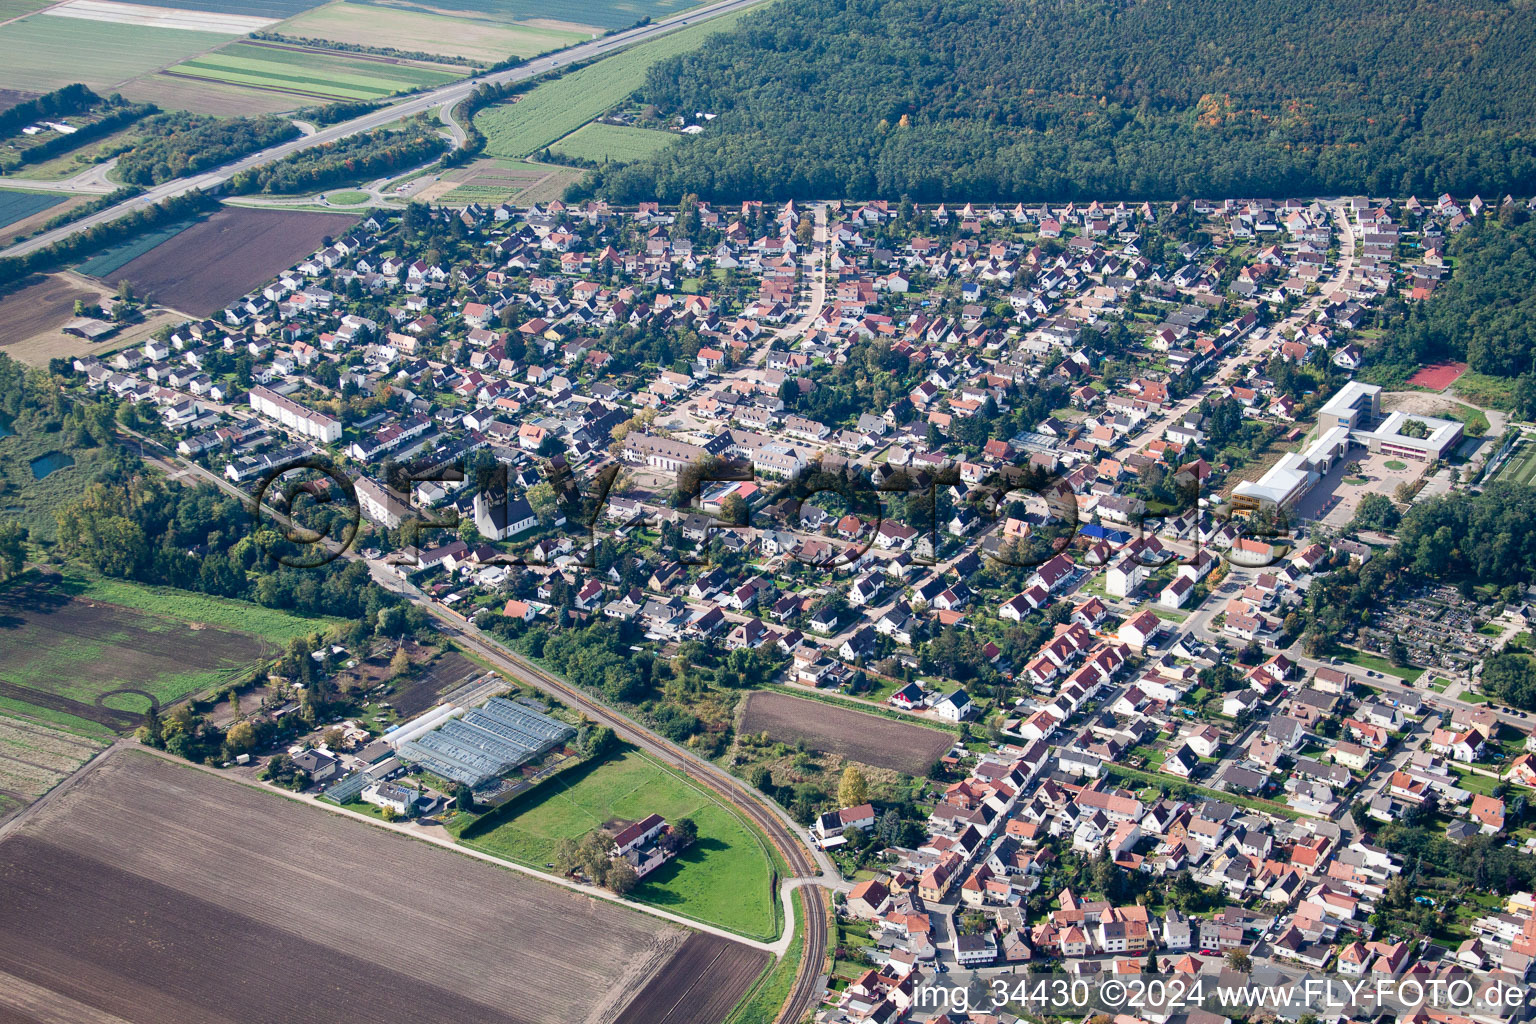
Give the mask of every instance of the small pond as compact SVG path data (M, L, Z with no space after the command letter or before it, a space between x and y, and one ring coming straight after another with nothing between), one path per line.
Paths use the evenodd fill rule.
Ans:
M73 466L76 462L70 454L54 451L31 460L30 467L35 480L41 480L58 471Z

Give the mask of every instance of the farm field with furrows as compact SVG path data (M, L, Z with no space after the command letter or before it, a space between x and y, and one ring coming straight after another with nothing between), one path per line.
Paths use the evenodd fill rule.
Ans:
M306 12L274 29L287 37L322 39L349 44L460 57L493 65L512 56L528 57L564 47L591 37L590 33L561 28L508 24L486 18L457 17L343 1Z
M0 1009L53 1019L90 1020L107 1013L135 1024L205 1024L302 1019L389 1024L400 1021L519 1024L611 1021L684 944L684 930L451 852L138 751L123 751L103 761L0 841L0 884L5 887L8 926L0 935Z
M588 160L596 163L611 162L626 162L654 154L678 141L680 136L668 132L602 123L589 123L550 146L551 153L571 159Z
M758 691L749 695L739 731L745 734L767 733L771 740L794 744L801 742L812 748L866 764L918 776L925 774L929 766L953 744L954 736L937 730L772 691Z
M462 69L324 49L260 41L238 42L171 67L162 74L171 77L210 81L318 99L379 99L397 92L442 85L464 76Z
M762 939L771 939L776 931L772 870L765 848L752 830L710 794L641 753L632 750L597 764L584 766L541 785L466 830L462 841L472 848L544 870L561 840L578 838L595 829L635 821L655 812L672 822L682 817L692 817L698 826L699 840L676 859L647 877L631 892L631 898L710 924Z
M82 576L61 577L32 574L0 587L0 708L34 706L122 731L134 726L152 699L161 704L252 672L261 660L276 655L290 638L322 631L330 622L304 619L248 604Z
M554 24L570 28L590 27L604 29L628 27L646 16L658 20L699 5L697 0L571 0L555 5L533 0L455 0L440 2L433 0L374 0L379 7L466 13L508 22L530 22L534 24Z
M5 804L8 800L20 806L37 799L77 769L105 745L100 739L94 739L40 722L0 715L0 819L7 815Z
M487 139L486 152L492 155L519 157L530 155L566 136L624 100L644 83L646 73L655 63L698 47L714 33L730 29L747 11L740 11L642 43L537 87L512 102L482 110L474 120Z
M151 27L55 16L43 13L0 25L0 61L6 86L46 92L77 81L106 93L119 84L214 48L231 38L229 34Z
M698 1021L719 1021L728 1014L767 965L770 954L712 935L696 934L690 936L676 956L656 975L620 1015L616 1024L691 1024Z
M130 281L138 294L185 313L206 316L255 287L320 246L325 237L341 234L357 222L357 214L326 214L233 207L223 207L207 218L119 264L95 272L114 287L122 280ZM80 269L91 273L90 262Z
M276 19L288 18L317 6L320 0L175 0L171 5L182 10Z

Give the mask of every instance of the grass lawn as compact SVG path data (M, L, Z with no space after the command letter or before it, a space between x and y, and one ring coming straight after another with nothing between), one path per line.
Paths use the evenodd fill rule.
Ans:
M486 832L460 841L478 850L542 870L552 862L558 843L620 820L630 822L655 812L672 821L689 816L698 825L698 841L673 861L644 879L631 894L632 899L754 938L772 940L779 928L774 886L776 873L765 842L731 809L717 801L712 794L640 752L632 749L538 787L497 815L498 824Z
M312 619L242 601L225 599L166 587L158 587L95 576L81 572L65 572L64 590L74 596L82 596L128 606L146 614L166 617L248 633L284 645L295 638L314 634L342 621L338 619Z
M353 205L368 202L371 198L368 193L357 190L337 190L325 194L325 198L330 204Z
M524 157L556 142L623 101L643 84L648 70L658 62L699 47L710 35L730 29L747 11L740 11L642 43L541 85L522 95L515 103L500 104L480 112L474 121L487 138L486 153L493 156Z
M278 655L290 638L322 631L337 620L301 618L255 605L73 573L61 579L30 572L0 588L0 620L8 621L0 648L1 706L96 736L100 731L82 723L86 718L114 729L120 721L102 710L138 712L148 709L146 694L163 705L191 693L204 692L249 676L263 661Z
M1407 682L1416 682L1426 670L1421 667L1395 667L1386 659L1352 649L1346 649L1347 653L1343 657L1350 662L1366 669L1370 669L1400 678Z
M1493 792L1501 783L1498 779L1479 774L1460 767L1452 766L1451 770L1458 778L1458 786L1474 794L1491 796Z
M1111 776L1118 776L1132 782L1139 782L1154 787L1165 787L1172 793L1186 792L1273 814L1295 820L1305 816L1282 803L1217 790L1188 783L1170 776L1152 774L1114 764L1105 767Z
M1389 460L1384 464L1386 469L1397 471L1407 469L1407 464L1399 460L1392 459L1394 460Z

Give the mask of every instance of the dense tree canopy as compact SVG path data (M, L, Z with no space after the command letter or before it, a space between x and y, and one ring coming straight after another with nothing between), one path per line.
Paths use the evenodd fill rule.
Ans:
M608 177L607 191L626 200L698 194L711 199L909 195L919 200L1259 194L1536 192L1536 98L1528 56L1536 42L1536 19L1529 5L1476 0L1414 0L1389 6L1360 0L1264 0L1239 5L1210 0L1158 5L1117 0L1039 0L1035 2L896 0L786 0L698 49L653 67L640 98L669 112L717 114L702 134Z

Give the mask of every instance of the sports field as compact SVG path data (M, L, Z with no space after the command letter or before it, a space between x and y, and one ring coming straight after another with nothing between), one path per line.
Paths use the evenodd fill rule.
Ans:
M62 202L68 197L64 194L0 189L0 228L25 219Z
M1516 442L1514 448L1506 462L1497 470L1490 482L1509 482L1530 486L1536 478L1536 444L1528 439L1522 438Z
M571 159L587 160L597 163L614 162L623 163L650 156L673 144L680 136L668 132L601 123L589 123L549 147L551 153Z
M457 57L493 64L515 55L524 58L562 48L591 37L589 33L561 28L511 24L485 18L457 17L348 2L329 4L298 16L273 30L287 36Z
M462 71L435 66L323 49L262 42L238 42L167 69L166 75L262 89L317 99L379 99L397 92L446 84L464 76Z
M752 9L747 9L698 25L691 26L625 50L582 69L534 88L515 102L488 108L477 115L474 122L487 138L486 153L494 156L523 157L549 146L620 103L641 86L650 67L667 58L695 49L714 33L727 30Z
M472 828L463 841L474 848L545 871L561 839L576 839L596 828L631 822L656 812L671 822L690 816L698 826L699 840L679 857L644 879L631 895L634 899L754 938L771 939L777 932L773 887L773 869L763 842L743 821L704 790L640 752L632 750L548 781L496 814L495 827L478 835Z
M52 16L45 12L0 26L0 59L5 87L46 92L79 81L105 94L120 83L216 47L233 37L227 34L152 27Z

